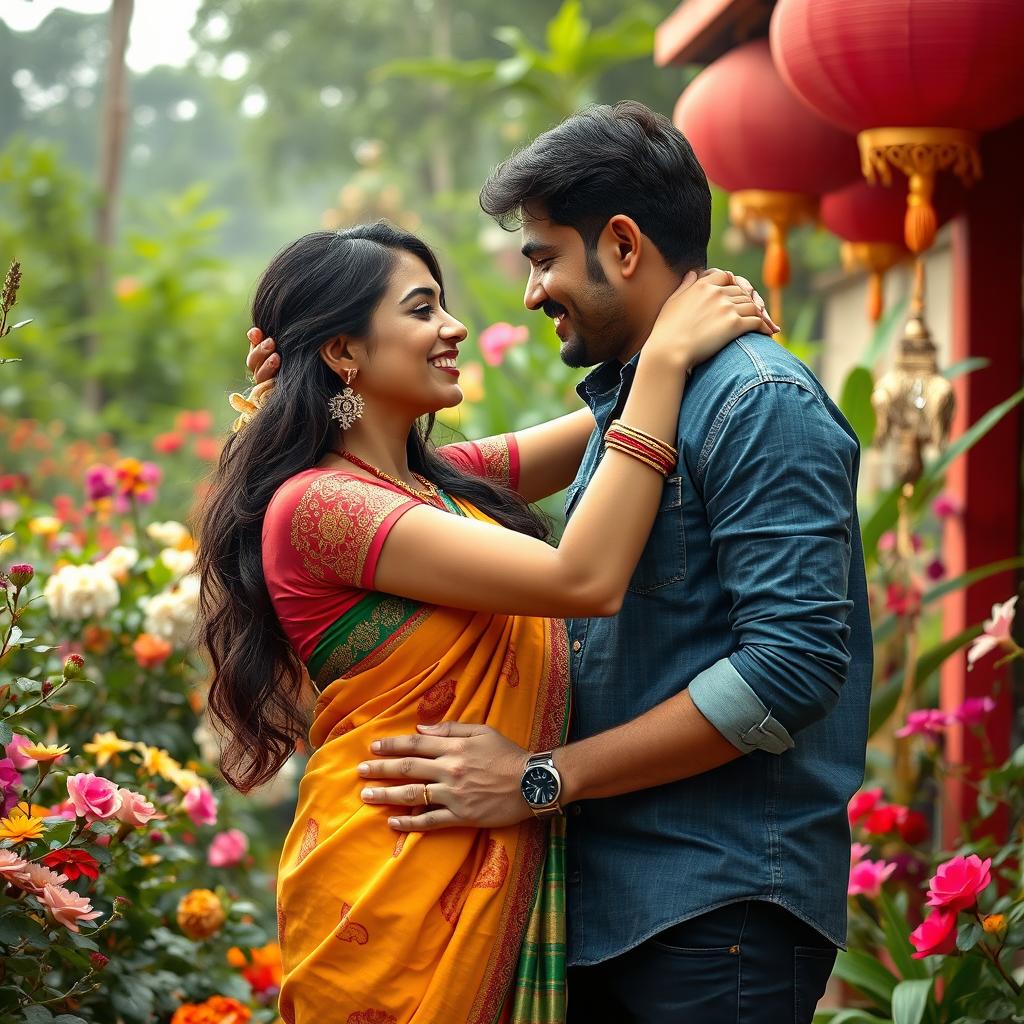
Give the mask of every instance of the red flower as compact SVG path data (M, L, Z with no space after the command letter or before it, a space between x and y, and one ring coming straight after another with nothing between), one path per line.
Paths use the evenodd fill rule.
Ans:
M41 858L43 864L57 872L65 874L70 882L82 876L95 880L99 874L99 864L87 851L76 849L59 849L47 854Z
M175 420L175 425L178 430L193 433L204 433L213 427L213 416L208 410L199 410L197 411L184 411L178 414Z
M897 827L901 837L908 845L914 845L925 841L930 833L930 827L927 818L919 812L905 808L900 808L901 813L898 818Z
M916 615L920 610L921 602L921 589L914 585L908 587L895 583L888 585L886 597L886 610L898 616Z
M219 458L220 450L220 444L215 438L201 437L196 440L194 447L194 453L198 458L209 461L213 461Z
M885 835L893 832L896 828L902 808L891 805L884 805L877 808L869 814L864 823L864 830L875 835Z
M182 448L185 442L184 438L180 433L174 432L161 433L154 438L152 443L155 451L162 454L170 454Z
M884 791L880 788L858 792L850 801L848 807L848 813L851 824L855 823L869 814L878 806Z

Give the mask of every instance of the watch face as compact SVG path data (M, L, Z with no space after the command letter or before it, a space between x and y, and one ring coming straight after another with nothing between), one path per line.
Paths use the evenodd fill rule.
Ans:
M559 790L559 785L556 776L548 768L541 766L534 766L524 774L521 784L522 793L527 802L533 806L544 806L550 804L556 800Z

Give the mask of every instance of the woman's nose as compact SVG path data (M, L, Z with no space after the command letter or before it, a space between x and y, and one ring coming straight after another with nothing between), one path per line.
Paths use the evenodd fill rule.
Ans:
M462 342L466 338L468 331L464 324L457 320L450 317L447 323L443 324L440 330L440 336L446 340L454 341L457 344Z

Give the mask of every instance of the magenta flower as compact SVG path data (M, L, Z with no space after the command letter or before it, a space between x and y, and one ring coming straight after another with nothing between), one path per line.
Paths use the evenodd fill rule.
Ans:
M935 558L925 567L925 574L928 579L934 582L943 578L946 574L946 568L941 559Z
M982 724L984 718L996 708L996 701L987 695L982 697L968 698L955 710L951 714L950 718L968 727Z
M851 866L848 888L848 895L853 896L862 894L870 898L876 898L880 895L882 884L895 872L897 864L882 861L862 860Z
M12 738L11 742L6 745L5 754L13 763L14 767L20 771L24 771L35 767L35 759L26 756L21 753L22 748L34 745L32 740L23 735L15 733Z
M935 738L942 735L945 728L949 723L949 717L943 712L937 709L924 709L909 712L905 725L894 733L898 737L904 737L917 734L923 735L929 738Z
M991 619L985 621L983 634L973 640L967 656L969 666L973 666L978 660L997 648L1012 651L1016 646L1010 635L1014 619L1018 597L1015 595L1007 601L993 606Z
M191 788L186 794L183 800L183 806L194 825L199 826L216 824L217 816L217 808L216 801L209 786L205 784L200 784Z
M883 797L883 789L879 787L869 790L861 791L855 794L851 799L848 806L849 823L854 824L867 816L876 809Z
M0 760L0 817L5 817L10 809L18 803L19 797L19 791L22 785L22 778L13 761L10 757L5 757Z
M524 326L517 327L507 323L499 322L488 327L481 333L478 342L484 361L491 366L497 366L502 363L506 350L526 342L529 335L528 328Z
M939 866L934 877L930 879L927 906L938 907L953 913L974 906L978 896L991 882L991 857L982 861L975 853L966 857L957 856Z
M235 866L241 862L248 849L249 844L247 836L240 829L230 829L214 836L207 854L208 864L215 867L228 867Z
M90 773L80 773L67 778L67 787L70 800L79 816L85 817L87 821L104 820L114 817L120 808L121 800L117 786L109 780Z
M932 913L910 934L910 940L916 951L912 956L917 960L932 955L943 955L953 953L956 941L956 912L937 910Z
M862 861L871 851L870 845L857 842L851 843L851 868Z
M20 563L11 566L8 571L8 575L10 579L18 589L25 587L33 578L35 571L32 565L25 563Z
M952 495L947 492L943 492L937 496L933 503L932 508L933 513L938 519L943 519L962 514L963 508L961 503Z
M117 489L117 477L114 468L106 465L98 464L88 468L85 473L85 492L89 501L98 501L113 496Z

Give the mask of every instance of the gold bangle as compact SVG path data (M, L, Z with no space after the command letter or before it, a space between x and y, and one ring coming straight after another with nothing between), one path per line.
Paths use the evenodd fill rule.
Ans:
M623 453L648 466L664 478L668 476L668 473L664 467L653 459L624 443L618 441L613 438L610 438L605 441L606 447Z
M660 439L646 432L630 426L619 420L613 420L608 429L609 431L616 430L641 442L661 452L675 463L678 457L678 450Z

